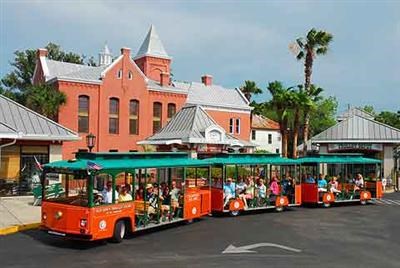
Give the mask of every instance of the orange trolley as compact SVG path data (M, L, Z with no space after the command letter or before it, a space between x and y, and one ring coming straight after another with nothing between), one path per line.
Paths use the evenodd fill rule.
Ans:
M297 177L296 170L296 161L291 159L282 158L277 154L220 154L215 157L206 159L213 164L211 175L211 208L213 213L228 213L232 216L237 216L243 211L259 210L264 209L273 209L280 211L289 206L299 206L301 203L301 194L300 181ZM271 191L273 183L276 188L275 192ZM277 181L272 182L275 178Z
M208 161L189 158L186 153L77 153L76 159L54 162L44 166L42 178L42 186L43 192L41 228L50 234L68 238L88 240L111 239L116 242L121 242L127 233L156 227L183 221L189 221L207 215L211 212L211 193L209 181L211 168ZM50 194L46 190L49 185L58 184L59 192Z
M363 154L318 154L297 159L303 179L301 184L302 200L302 204L319 204L328 207L335 203L357 202L364 205L374 199L379 199L383 196L382 185L380 178L381 170L381 161L376 159L363 157ZM322 187L318 183L320 179L324 179L326 183L326 187Z

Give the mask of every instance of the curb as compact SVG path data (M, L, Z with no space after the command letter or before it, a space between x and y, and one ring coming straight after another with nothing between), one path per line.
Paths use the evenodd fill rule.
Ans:
M0 236L5 235L7 235L19 232L33 229L37 229L40 225L40 222L36 222L38 223L33 223L17 225L12 226L3 228L0 228Z

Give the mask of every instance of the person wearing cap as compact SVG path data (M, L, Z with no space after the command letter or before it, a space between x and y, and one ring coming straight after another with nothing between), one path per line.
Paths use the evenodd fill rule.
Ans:
M149 215L154 214L155 214L158 207L158 203L157 196L154 191L153 189L153 185L151 184L147 184L146 187L146 199L149 203L148 212Z

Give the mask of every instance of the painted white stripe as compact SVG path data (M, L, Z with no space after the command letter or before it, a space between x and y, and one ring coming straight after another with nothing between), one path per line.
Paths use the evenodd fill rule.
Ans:
M387 199L385 200L388 201L396 205L400 205L400 201L393 200Z
M381 201L385 204L389 204L389 205L392 203L387 200L383 199Z
M381 200L377 199L378 200L374 200L373 202L379 204L384 204Z

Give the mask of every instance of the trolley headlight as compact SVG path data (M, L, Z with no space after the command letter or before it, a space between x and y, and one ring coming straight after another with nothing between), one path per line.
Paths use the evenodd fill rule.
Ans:
M47 215L44 211L42 214L42 219L45 220L47 219Z
M80 219L80 227L87 227L87 219Z

